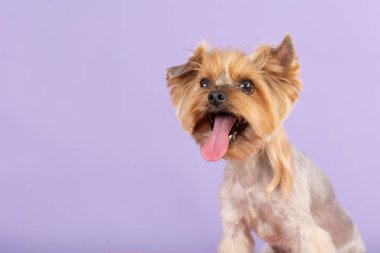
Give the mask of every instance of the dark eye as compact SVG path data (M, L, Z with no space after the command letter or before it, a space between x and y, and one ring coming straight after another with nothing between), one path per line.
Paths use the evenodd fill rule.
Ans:
M200 87L203 88L207 88L209 85L209 80L206 78L202 78L204 79L201 79L200 83Z
M254 85L253 85L252 81L251 81L247 79L244 79L240 81L239 86L240 90L248 94L251 94L252 93L254 89Z

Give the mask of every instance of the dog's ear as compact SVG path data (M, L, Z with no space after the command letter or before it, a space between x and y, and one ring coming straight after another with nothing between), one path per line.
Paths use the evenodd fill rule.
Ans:
M298 60L297 61L296 51L290 35L291 34L287 34L281 43L276 47L268 45L264 45L258 48L253 54L249 56L255 64L258 69L266 69L272 73L277 73L282 74L287 72L292 65L296 65Z
M272 96L271 103L276 105L272 105L273 112L276 119L275 128L279 126L287 116L298 97L302 87L301 81L299 79L299 69L300 67L294 46L290 35L286 35L282 42L276 47L268 45L264 45L258 48L251 58L256 68L267 84L271 89L270 95Z
M288 66L292 63L296 56L295 54L295 50L290 34L287 34L283 40L280 45L275 48L271 48L270 56L277 60L282 66Z
M188 63L187 63L180 65L171 67L167 69L167 80L173 79L173 78L181 76L191 71L191 65L190 67Z
M208 49L207 43L203 42L202 42L194 52L192 56L190 58L187 63L180 65L168 68L167 71L167 80L169 80L178 77L182 77L190 75L188 74L193 74L196 70L202 63L203 58Z
M167 69L167 74L166 78L167 80L167 85L170 91L170 92L174 106L177 107L180 102L186 95L188 91L187 87L189 87L189 83L194 80L197 74L198 69L201 67L202 63L207 52L207 45L203 41L198 47L188 61L188 62L182 65L172 67Z

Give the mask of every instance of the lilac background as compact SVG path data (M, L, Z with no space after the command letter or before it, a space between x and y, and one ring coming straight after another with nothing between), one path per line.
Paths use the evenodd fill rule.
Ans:
M0 253L18 252L120 252L124 251L147 252L215 252L221 230L217 193L222 177L223 162L209 163L203 161L198 148L189 137L182 132L170 102L165 82L165 67L183 63L200 40L206 38L212 45L237 47L250 51L262 42L278 43L287 32L291 32L301 61L304 86L301 98L286 124L292 143L315 160L330 177L340 200L353 216L366 242L369 252L379 252L378 232L380 207L379 201L380 86L380 6L378 1L294 1L186 1L57 1L0 1Z

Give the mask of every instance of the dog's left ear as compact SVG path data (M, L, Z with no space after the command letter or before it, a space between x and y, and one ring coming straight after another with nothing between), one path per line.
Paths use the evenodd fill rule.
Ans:
M264 45L260 47L256 50L254 54L250 55L250 57L253 61L257 67L257 68L267 70L272 73L285 74L289 68L297 62L296 51L291 38L290 34L287 34L281 43L276 47L268 45Z
M294 104L294 102L298 99L302 86L301 82L299 79L299 69L300 67L296 53L296 51L289 33L278 46L274 47L270 45L264 45L258 48L252 56L252 60L255 65L256 69L258 69L267 82L267 86L272 86L272 91L271 96L274 96L270 103L277 103L277 105L272 107L274 109L276 123L272 124L277 128L284 120Z
M207 46L206 42L202 42L194 52L192 56L189 59L187 63L180 65L168 68L167 71L167 80L169 80L178 77L184 77L194 73L195 70L202 64L202 60L204 56L204 55L207 51L208 46Z
M295 55L295 50L290 34L287 34L283 40L280 45L275 48L271 48L271 50L270 55L280 63L280 65L284 66L288 66L292 63L296 56Z

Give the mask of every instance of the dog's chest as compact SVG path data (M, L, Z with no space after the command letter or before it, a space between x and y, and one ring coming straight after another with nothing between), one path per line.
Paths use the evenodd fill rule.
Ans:
M283 244L282 240L284 233L283 221L284 215L281 211L281 203L275 199L266 197L265 192L265 188L268 182L269 182L265 176L256 177L259 175L240 174L240 175L226 173L225 181L222 187L222 202L223 200L223 195L231 202L231 208L235 209L234 211L248 226L254 230L259 237L268 242L274 244Z
M270 210L267 210L264 212L261 210L268 209L269 203L268 203L261 185L253 185L248 187L243 185L238 182L231 185L226 193L229 195L228 197L233 204L232 206L241 218L242 217L248 224L254 224L261 220L266 220L266 216L270 216Z

